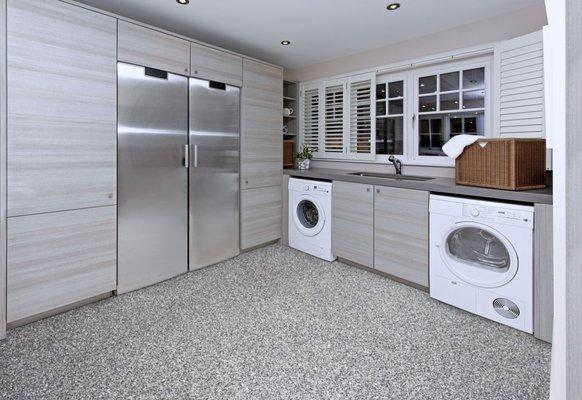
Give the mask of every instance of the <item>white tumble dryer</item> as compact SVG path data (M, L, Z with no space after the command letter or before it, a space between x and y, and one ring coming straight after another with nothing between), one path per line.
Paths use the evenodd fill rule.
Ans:
M289 246L304 252L328 261L336 260L331 251L331 219L332 183L329 182L290 178L288 187L289 191Z
M531 206L431 195L430 202L430 296L454 306L529 333L533 332L533 234L534 210Z

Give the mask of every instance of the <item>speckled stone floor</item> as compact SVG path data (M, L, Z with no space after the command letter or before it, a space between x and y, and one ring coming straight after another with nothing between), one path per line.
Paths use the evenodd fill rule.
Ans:
M7 340L0 343L0 399L408 399L500 399L539 400L548 398L549 384L550 346L528 335L437 302L424 293L372 273L338 263L331 264L282 246L269 246L206 269L184 275L161 284L94 304L10 331Z

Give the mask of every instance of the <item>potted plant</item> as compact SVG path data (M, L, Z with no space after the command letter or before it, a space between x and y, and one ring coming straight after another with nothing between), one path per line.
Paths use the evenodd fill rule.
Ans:
M313 154L311 149L307 146L303 146L303 147L302 151L298 153L296 158L298 162L298 168L301 170L308 170L309 168L310 161L313 157Z

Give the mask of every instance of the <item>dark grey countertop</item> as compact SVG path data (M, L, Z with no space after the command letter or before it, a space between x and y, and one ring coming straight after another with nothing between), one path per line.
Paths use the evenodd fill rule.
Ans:
M499 200L503 200L528 203L535 203L552 204L552 188L550 187L544 189L521 191L514 191L484 188L469 186L457 185L454 179L450 178L436 178L426 181L412 181L350 175L351 173L360 171L354 170L345 170L333 169L313 168L306 171L302 171L295 169L285 169L284 173L293 177L326 180L334 181L332 180L360 183L374 185L395 187L429 191L435 193L461 195Z

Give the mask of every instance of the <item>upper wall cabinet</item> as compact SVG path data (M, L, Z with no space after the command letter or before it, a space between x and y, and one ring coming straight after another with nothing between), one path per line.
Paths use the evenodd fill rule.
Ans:
M195 43L191 43L191 76L203 79L217 81L240 87L242 86L242 57Z
M241 188L245 189L281 185L282 177L282 140L283 74L281 68L250 60L244 59L243 63L244 77L241 106L242 113L241 130Z
M8 215L10 216L116 204L116 19L59 1L9 0L7 10L8 66L7 81L8 96L7 100L8 128L7 152L8 158Z
M541 138L545 137L544 107L543 46L543 35L541 30L533 33L500 43L495 48L495 70L496 92L496 116L495 120L497 131L502 137L512 137Z
M145 66L183 75L189 75L190 69L190 42L186 40L148 28L124 21L120 20L118 27L118 57L119 61Z

